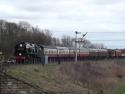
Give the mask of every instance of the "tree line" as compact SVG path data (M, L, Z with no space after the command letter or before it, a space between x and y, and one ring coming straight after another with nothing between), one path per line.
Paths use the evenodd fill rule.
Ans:
M73 37L67 35L63 35L61 39L57 38L53 38L53 45L62 46L71 47L75 47L75 42L77 42L77 48L83 47L86 48L93 48L97 49L106 48L102 43L93 43L90 41L84 38L78 38L77 40Z
M38 27L34 27L29 24L30 23L24 22L20 22L17 24L18 23L9 22L2 20L0 20L0 52L1 50L4 54L11 55L14 53L14 47L17 43L25 41L28 42L36 43L41 44L47 45L51 44L51 41L52 37L50 31L46 29L44 30L39 29Z
M24 42L38 43L37 44L49 45L62 46L73 47L74 45L74 39L76 38L71 37L66 35L62 36L62 38L53 37L51 32L47 29L41 29L38 27L37 26L35 27L28 23L23 21L18 23L10 22L4 20L0 20L0 51L1 51L6 55L12 55L14 52L14 47L17 43L25 41ZM104 47L102 43L101 45L99 44L93 44L88 40L84 39L84 43L82 43L82 47L92 48L96 48L100 46L102 48Z

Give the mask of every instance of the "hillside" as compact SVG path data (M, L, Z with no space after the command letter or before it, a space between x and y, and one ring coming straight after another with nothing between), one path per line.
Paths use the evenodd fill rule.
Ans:
M88 92L94 93L97 94L115 94L118 90L118 92L122 91L124 87L121 86L125 84L122 82L125 82L124 77L125 79L125 64L124 60L113 60L115 61L110 60L106 60L104 61L90 61L75 63L69 63L71 62L64 63L59 65L54 63L55 64L49 64L44 66L44 67L41 65L20 65L12 66L8 69L8 73L16 77L32 84L37 85L46 91L54 91L58 92L62 91L66 91L71 92L69 91L76 92L84 92L85 94ZM120 94L125 94L123 93L117 93Z
M64 74L64 75L61 73L60 68L61 66L62 68L63 64L59 65L55 64L49 64L44 66L40 65L21 65L11 66L8 70L8 74L10 74L17 78L18 78L25 81L34 84L32 85L37 85L41 88L43 89L41 90L48 91L61 92L63 91L68 92L66 91L71 92L71 91L74 92L88 92L88 90L87 89L82 87L80 84L81 83L75 83L75 81L74 80L70 80L68 76Z

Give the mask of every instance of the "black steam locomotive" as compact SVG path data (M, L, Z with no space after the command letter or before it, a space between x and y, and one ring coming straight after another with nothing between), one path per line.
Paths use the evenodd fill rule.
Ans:
M44 62L43 58L44 60L43 55L43 51L40 46L33 43L32 44L27 42L22 42L20 43L15 46L15 54L16 62L21 63L26 63L24 62L30 63L28 62L32 63L37 62L39 63L40 62Z

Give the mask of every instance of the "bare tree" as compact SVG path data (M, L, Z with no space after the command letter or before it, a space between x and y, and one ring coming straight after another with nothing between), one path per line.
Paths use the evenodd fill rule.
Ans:
M61 41L62 39L62 45L65 46L72 47L73 45L73 38L69 36L63 35Z
M52 40L51 44L55 46L62 46L61 40L59 38L53 37Z

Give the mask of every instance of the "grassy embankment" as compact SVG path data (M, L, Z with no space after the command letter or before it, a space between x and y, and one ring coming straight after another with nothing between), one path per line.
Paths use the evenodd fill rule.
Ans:
M81 83L77 83L71 79L66 75L61 73L60 68L61 66L62 68L63 64L60 65L56 64L51 64L45 65L43 68L43 66L39 64L40 65L24 65L12 66L8 69L8 73L14 76L27 82L31 83L35 85L37 85L43 89L43 90L48 91L53 91L60 92L64 91L67 92L65 91L71 92L69 91L78 92L88 92L86 88L84 88L79 84Z
M125 94L124 91L125 87L123 82L125 82L125 61L123 60L106 60L104 61L90 61L78 63L64 63L60 65L56 64L49 64L44 66L44 67L41 65L21 65L11 67L8 69L8 73L23 80L39 86L40 87L45 90L54 91L72 91L76 92L80 91L84 92L88 92L88 90L95 92L95 94L118 94Z

